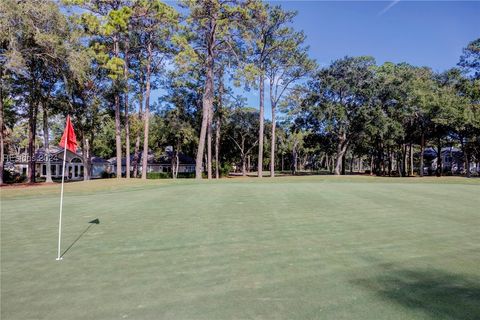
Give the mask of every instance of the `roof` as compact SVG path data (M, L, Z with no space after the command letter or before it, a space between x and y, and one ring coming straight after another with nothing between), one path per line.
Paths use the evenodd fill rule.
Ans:
M178 155L180 165L181 164L190 164L192 165L196 164L196 161L192 158L184 154L179 152ZM174 154L175 153L171 151L167 151L160 159L160 161L171 163L171 158L172 158Z
M98 164L109 164L110 162L105 159L104 159L100 157L94 156L92 157L91 158L91 163Z

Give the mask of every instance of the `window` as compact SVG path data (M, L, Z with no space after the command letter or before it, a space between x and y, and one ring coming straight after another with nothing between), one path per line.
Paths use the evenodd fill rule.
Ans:
M55 165L51 165L51 172L52 176L53 176L57 175L56 168L58 167Z
M46 166L44 163L42 166L42 175L44 175L44 177L47 173L46 174L47 169L46 171Z

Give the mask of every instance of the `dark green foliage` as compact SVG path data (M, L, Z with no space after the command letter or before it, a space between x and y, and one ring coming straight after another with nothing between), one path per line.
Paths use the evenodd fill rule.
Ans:
M9 170L4 170L3 173L3 183L9 184L16 183L23 183L27 181L27 176L21 174L17 172Z

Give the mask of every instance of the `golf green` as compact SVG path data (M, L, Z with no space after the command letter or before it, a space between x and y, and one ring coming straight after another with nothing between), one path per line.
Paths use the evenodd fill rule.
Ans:
M259 180L253 178L198 182L191 180L121 181L109 180L65 184L62 249L64 259L56 262L58 229L59 185L1 189L1 319L275 319L480 319L480 179L448 178L392 178L315 176L311 177L283 177ZM100 224L88 224L98 217Z

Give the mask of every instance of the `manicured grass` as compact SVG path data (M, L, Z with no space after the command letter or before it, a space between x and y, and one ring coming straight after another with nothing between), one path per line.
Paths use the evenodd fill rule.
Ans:
M396 179L361 177L323 177L261 179L232 179L198 183L192 180L172 181L98 181L66 184L63 249L65 249L85 231L91 219L100 218L100 225L92 225L65 254L62 262L55 261L56 252L59 185L22 188L4 188L1 192L1 319L293 319L480 319L480 180L457 178Z

